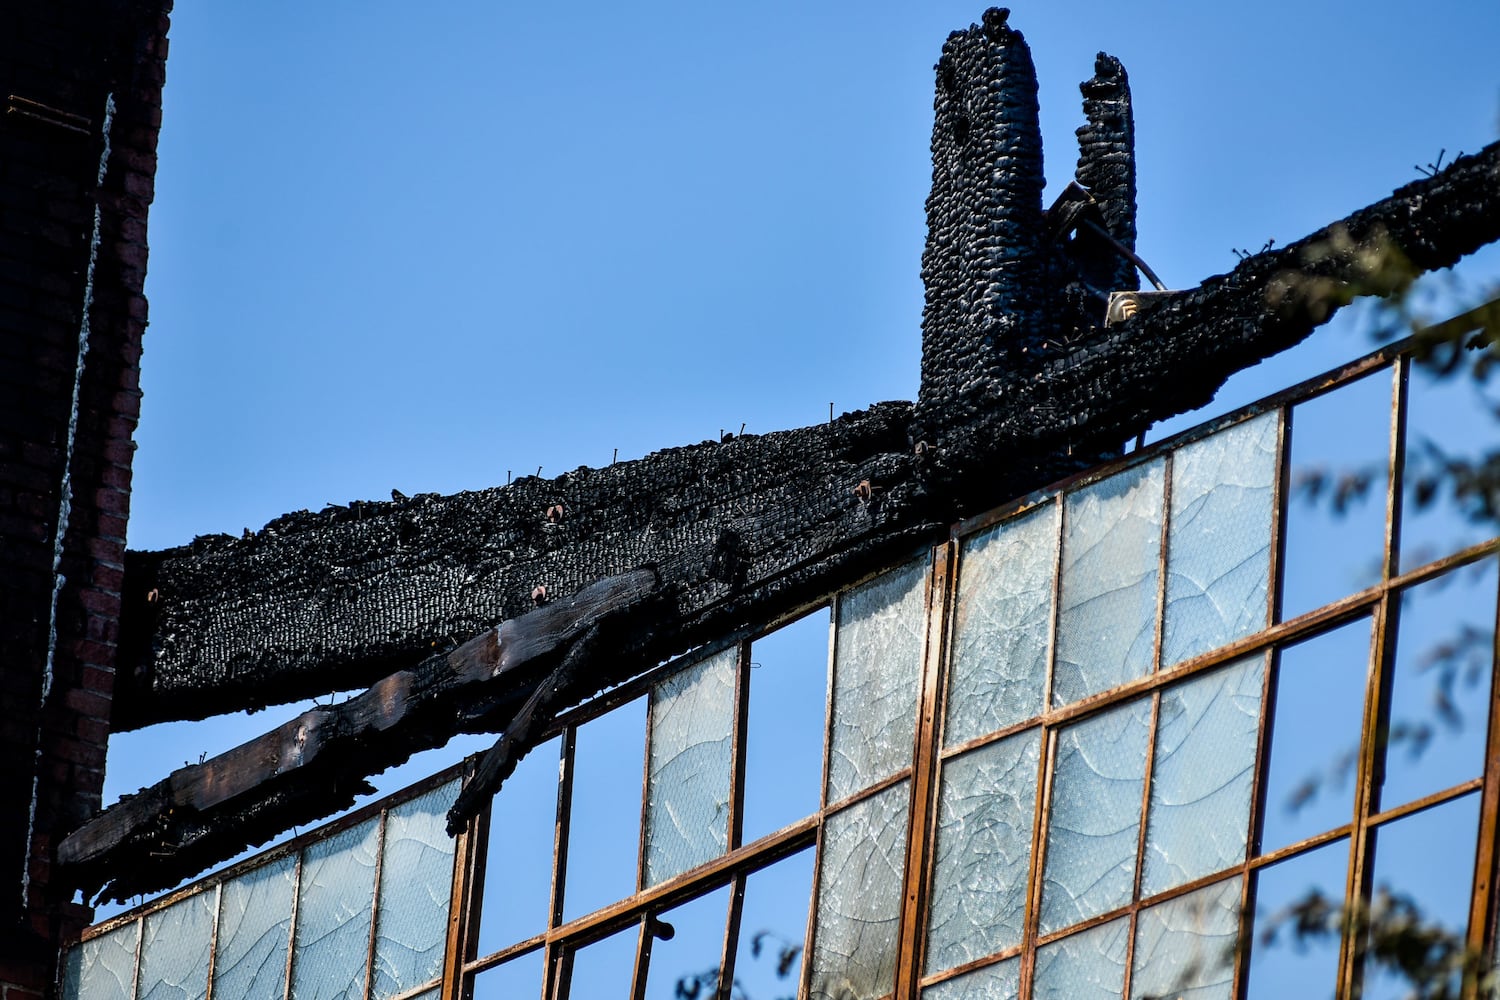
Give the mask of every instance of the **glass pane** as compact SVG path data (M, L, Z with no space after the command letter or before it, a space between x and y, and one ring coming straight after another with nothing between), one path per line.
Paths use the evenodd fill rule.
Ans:
M1286 552L1283 570L1282 619L1287 620L1369 586L1380 579L1384 546L1391 414L1392 375L1385 369L1292 408L1290 468L1290 492L1286 504Z
M142 1000L194 1000L207 996L211 940L217 892L211 890L198 893L145 917L140 960L140 973L136 996Z
M1173 454L1172 487L1162 664L1175 664L1262 629L1267 623L1274 480L1277 474L1278 411L1273 411L1181 448Z
M1223 869L1244 860L1250 814L1252 781L1256 755L1265 654L1259 654L1163 690L1158 715L1158 727L1141 895L1149 896Z
M561 737L532 749L502 786L492 805L479 931L478 953L483 956L540 933L546 928L550 897Z
M755 1000L793 996L797 993L802 965L802 954L808 920L815 852L809 848L748 876L742 910L740 934L737 946L734 978L746 996Z
M63 996L69 1000L132 1000L132 992L135 982L135 962L140 923L132 922L70 949L66 958Z
M291 855L247 873L224 884L222 888L214 967L214 992L216 996L244 998L248 1000L281 1000L285 993L286 963L290 933L296 857Z
M1463 955L1471 901L1480 799L1476 792L1377 828L1371 918L1378 936L1394 947L1382 956L1367 955L1364 997L1368 1000L1398 1000L1414 993L1436 995L1443 981L1441 976L1402 975L1393 969L1393 961L1411 957L1398 949L1404 944L1409 950L1414 939L1422 941L1432 955L1446 946ZM1421 930L1399 936L1409 920ZM1426 940L1426 934L1435 932L1434 940ZM1458 996L1456 988L1448 996Z
M731 889L727 886L661 914L659 919L673 930L671 939L656 939L652 944L645 996L649 1000L680 1000L684 997L700 997L706 1000L715 997L722 963L725 931Z
M962 549L943 745L951 747L1032 717L1042 712L1056 564L1058 504L1052 504L1001 524L966 541Z
M1348 840L1341 840L1261 870L1257 874L1254 933L1252 939L1247 996L1253 1000L1286 1000L1291 997L1326 998L1334 997L1339 951L1338 910L1342 907L1348 856ZM1299 912L1310 915L1321 912L1332 913L1327 919L1310 919L1306 925L1311 933L1297 934Z
M1131 997L1170 997L1185 1000L1229 1000L1232 992L1241 897L1241 878L1235 877L1141 911L1138 920L1134 952Z
M640 698L579 726L576 742L571 816L570 820L564 920L570 920L634 893L636 884L644 766L645 698Z
M569 994L570 1000L629 1000L636 961L636 949L639 936L639 924L632 924L608 937L579 949L573 956Z
M1058 733L1040 925L1041 933L1051 933L1129 902L1132 896L1151 705L1149 697L1119 706Z
M1129 918L1121 918L1047 945L1037 951L1032 1000L1117 1000L1122 995L1129 929Z
M452 888L455 842L445 831L446 814L458 794L460 782L453 781L388 810L385 830L375 948L373 996L379 1000L416 987L437 977L441 969Z
M379 824L373 819L311 846L304 853L299 893L293 962L292 1000L357 1000L364 995Z
M1486 456L1500 450L1500 424L1495 420L1494 404L1468 376L1466 361L1453 374L1445 376L1433 367L1413 363L1408 384L1408 411L1401 538L1401 570L1406 571L1496 535L1494 516L1478 516L1455 499L1453 488L1458 480L1450 469L1483 469Z
M1483 771L1493 666L1496 601L1496 564L1492 558L1478 564L1462 568L1404 592L1401 602L1381 809L1388 809L1479 776Z
M1020 988L1020 958L1011 958L999 963L973 971L922 990L921 995L924 1000L1018 1000Z
M1150 672L1153 664L1164 486L1163 461L1159 459L1131 469L1069 495L1066 500L1057 655L1054 671L1054 705L1070 703Z
M1362 732L1363 701L1370 654L1372 622L1362 619L1280 651L1265 802L1259 845L1267 853L1323 831L1342 826L1352 821L1355 766Z
M515 958L475 976L472 1000L537 1000L541 995L544 975L545 949L539 949Z
M924 639L924 593L929 561L925 558L841 596L834 676L832 743L830 751L828 802L837 802L910 765L915 728L916 706Z
M749 843L817 811L820 799L826 719L831 614L825 607L752 642L749 702L747 720L744 808L742 843Z
M909 780L905 780L828 818L825 827L812 959L811 997L832 1000L875 1000L892 990L906 848Z
M1030 863L1041 731L1034 728L964 754L943 765L926 964L927 973L939 972L1020 944Z
M731 748L738 655L736 645L657 684L651 693L648 791L646 821L645 884L649 887L715 858L727 849L731 775Z

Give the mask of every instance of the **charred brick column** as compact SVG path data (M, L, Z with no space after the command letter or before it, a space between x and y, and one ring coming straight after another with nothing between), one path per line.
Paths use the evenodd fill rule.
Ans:
M0 36L0 406L0 873L0 1000L46 995L53 980L58 943L86 922L91 912L51 883L54 839L99 807L108 735L135 423L139 410L138 368L145 317L146 213L152 199L169 2L68 1L16 6Z

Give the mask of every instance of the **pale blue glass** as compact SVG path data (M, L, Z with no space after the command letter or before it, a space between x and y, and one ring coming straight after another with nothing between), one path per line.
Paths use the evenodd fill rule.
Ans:
M145 916L136 997L140 1000L199 1000L207 995L211 944L217 893L213 888L195 894Z
M141 925L138 921L126 924L70 949L64 962L64 982L62 994L66 1000L132 1000L132 992L135 982L136 955Z
M378 845L378 822L372 819L313 845L304 850L298 901L291 990L292 1000L359 1000L364 996Z
M1278 411L1271 412L1180 448L1172 455L1172 483L1164 619L1162 663L1168 666L1209 651L1265 627L1267 622L1274 482L1277 474Z
M1251 807L1251 788L1256 755L1266 654L1258 654L1162 690L1160 705L1141 894L1147 897L1231 866L1244 860Z
M925 585L929 561L924 558L843 594L839 599L834 674L833 713L827 798L830 803L842 800L911 764L924 638Z
M1049 944L1038 949L1035 965L1032 1000L1118 1000L1122 996L1129 931L1129 918L1121 918Z
M833 815L825 823L811 965L811 997L817 1000L876 1000L892 991L906 849L910 780L904 780Z
M1016 957L975 970L926 988L921 991L922 1000L1018 1000L1020 988L1020 959Z
M1020 944L1030 866L1041 730L1031 729L972 751L945 763L943 769L929 917L926 973L940 972Z
M1054 590L1059 504L1053 503L994 527L965 541L961 555L946 709L944 746L955 746L1036 715L1042 712Z
M1040 923L1042 934L1055 932L1128 903L1132 896L1151 705L1146 697L1116 707L1058 733Z
M289 855L224 883L222 887L213 976L215 996L243 998L247 1000L280 1000L284 995L296 869L296 855Z
M649 712L650 726L645 839L645 885L649 887L713 859L727 850L729 805L731 796L731 737L733 729L738 647L733 646L659 683L652 689Z
M1172 997L1181 1000L1231 1000L1241 902L1241 878L1237 876L1145 909L1138 915L1131 984L1131 999Z
M446 833L446 813L458 795L460 783L457 779L388 810L385 828L375 942L373 998L380 1000L414 988L437 977L441 969L452 890L455 840Z
M1153 665L1163 509L1164 461L1159 459L1124 471L1066 496L1056 663L1054 667L1053 704L1064 705L1149 673Z

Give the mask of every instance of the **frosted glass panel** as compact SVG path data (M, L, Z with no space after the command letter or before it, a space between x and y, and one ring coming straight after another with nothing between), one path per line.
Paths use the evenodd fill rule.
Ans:
M727 849L731 774L731 735L733 727L738 647L734 646L658 684L651 693L645 868L645 885L652 886L719 856Z
M964 542L961 559L944 732L944 746L954 746L1034 716L1042 712L1056 564L1058 504L1051 503L1040 509L1003 523Z
M832 740L829 774L828 801L837 802L910 764L915 729L916 705L924 637L924 590L929 561L924 558L849 592L840 599L835 665Z
M1129 902L1132 894L1150 716L1150 700L1142 698L1117 707L1058 733L1040 926L1042 933L1054 932Z
M130 923L75 947L69 951L66 961L63 995L70 1000L131 1000L135 979L135 961L140 924Z
M930 912L927 973L936 973L1020 944L1029 872L1041 730L1032 729L967 753L944 764Z
M211 890L201 892L145 917L141 951L139 980L136 996L142 1000L196 1000L207 995L210 950L217 892Z
M812 958L811 997L832 1000L875 1000L892 990L907 838L906 825L910 782L905 780L832 816L826 821Z
M1240 863L1245 856L1265 661L1263 653L1164 690L1160 702L1142 890L1145 897Z
M1066 497L1057 660L1054 669L1054 704L1067 704L1151 672L1154 650L1164 480L1162 459L1124 471Z
M976 970L924 989L921 993L923 1000L1018 1000L1020 987L1020 958L1011 958L999 963Z
M458 794L460 783L456 780L390 809L386 821L375 949L373 996L379 1000L411 989L437 977L441 969L452 885L455 840L445 833L446 813Z
M1129 928L1129 918L1121 918L1082 933L1057 941L1038 950L1033 985L1032 1000L1117 1000L1122 995Z
M247 1000L281 1000L285 990L286 962L290 931L297 858L293 855L253 870L224 884L222 888L214 967L214 991L216 996L243 998Z
M299 895L292 982L292 1000L359 1000L364 994L378 839L378 823L373 819L307 848L304 854Z
M1267 622L1274 479L1277 475L1278 410L1180 448L1173 456L1172 485L1162 663L1170 665L1211 650L1263 628Z
M1143 910L1138 918L1131 988L1131 998L1168 997L1184 1000L1227 1000L1231 997L1241 894L1241 879L1237 877Z

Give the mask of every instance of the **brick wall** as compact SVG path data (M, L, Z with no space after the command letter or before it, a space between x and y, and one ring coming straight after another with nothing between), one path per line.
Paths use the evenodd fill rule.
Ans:
M50 881L53 839L100 806L113 686L134 429L139 411L139 364L147 311L142 293L146 263L146 215L152 197L170 2L56 0L12 10L0 41L0 397L0 871L0 999L46 995L55 972L56 945L86 922L91 912Z

